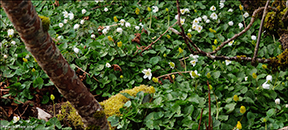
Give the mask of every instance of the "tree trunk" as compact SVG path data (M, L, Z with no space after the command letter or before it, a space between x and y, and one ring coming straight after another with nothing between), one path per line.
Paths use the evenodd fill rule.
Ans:
M23 42L24 42L27 49L36 59L39 65L45 72L49 76L51 81L55 84L59 91L73 106L77 111L81 117L85 127L92 129L109 129L105 115L101 106L85 86L76 75L74 70L70 67L68 63L62 55L59 50L55 45L47 31L43 31L41 19L38 16L33 5L30 0L19 0L15 1L9 0L1 0L2 7L5 11L8 17L13 24L15 28L19 33Z

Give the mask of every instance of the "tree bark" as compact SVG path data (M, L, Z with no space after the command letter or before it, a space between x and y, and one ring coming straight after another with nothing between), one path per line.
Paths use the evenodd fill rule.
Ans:
M9 0L1 0L2 7L6 13L8 17L13 24L15 28L19 33L23 42L25 43L26 48L36 59L39 65L45 72L49 76L51 81L55 84L59 91L73 106L77 111L81 117L85 127L92 129L109 129L105 115L102 107L76 75L74 70L70 66L52 40L48 32L43 31L41 19L38 16L33 5L30 0L19 0L15 1Z

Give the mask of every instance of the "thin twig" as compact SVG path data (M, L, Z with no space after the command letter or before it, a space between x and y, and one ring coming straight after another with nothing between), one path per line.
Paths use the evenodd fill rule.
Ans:
M75 64L76 67L86 74L90 76L90 74L82 69L76 65ZM93 75L92 78L98 82L99 82Z
M159 39L171 29L169 28L171 28L178 22L176 22L172 25L162 34L154 41L151 43L141 51L140 55L141 55L143 51L148 50L150 47L151 49L151 46L159 40L161 40Z
M254 65L255 65L255 59L257 56L259 45L261 37L263 24L267 13L267 8L270 1L271 0L267 0L266 4L264 8L264 12L262 18L260 26L258 33L258 35L256 45L254 51L254 53L251 64Z
M245 32L249 30L253 23L254 23L256 14L257 14L265 8L266 7L261 7L257 9L256 9L253 13L252 17L248 26L243 30L239 33L234 35L233 37L229 39L224 42L220 43L222 44L218 46L214 51L209 53L210 54L214 54L218 51L228 43L233 40L245 33ZM275 8L271 8L273 7L268 6L269 9L278 10Z
M203 107L201 110L200 119L198 127L198 130L200 130L201 123L203 112Z
M175 74L179 74L186 73L190 73L192 71L182 71L180 72L174 72L163 75L157 77L158 79L164 77Z
M184 40L186 45L187 45L189 51L193 54L194 52L187 40L187 37L185 37L186 35L184 31L184 29L180 21L180 17L181 13L180 14L179 0L176 0L177 9L178 15L178 19L177 19L179 27L180 27L182 32L181 35L182 36Z

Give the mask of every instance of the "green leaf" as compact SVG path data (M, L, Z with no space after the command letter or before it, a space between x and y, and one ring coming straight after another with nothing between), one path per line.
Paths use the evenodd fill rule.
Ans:
M213 72L212 75L215 79L218 79L220 76L221 72L219 71L215 71L217 72Z
M235 108L235 106L238 104L234 103L228 103L230 104L226 104L224 108L225 109L227 110L227 114L228 113L232 112Z
M149 62L153 65L157 64L159 60L158 56L154 57L152 57Z
M270 117L276 114L276 110L274 108L272 108L270 109L266 112L266 114L269 118Z
M33 86L34 88L38 87L40 90L42 88L44 84L44 80L40 77L36 78L33 82Z

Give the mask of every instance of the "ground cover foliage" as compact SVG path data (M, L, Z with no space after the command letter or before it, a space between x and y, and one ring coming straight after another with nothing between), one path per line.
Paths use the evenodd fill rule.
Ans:
M112 116L107 119L115 129L198 129L200 117L202 120L201 129L205 129L204 121L208 121L208 94L207 79L211 87L211 110L214 129L278 129L288 125L288 80L287 70L272 71L268 64L259 62L254 67L250 61L221 59L217 60L196 53L192 55L189 50L189 46L181 36L170 30L163 34L172 25L178 20L176 1L119 1L97 2L93 1L65 2L53 3L56 1L32 1L38 14L49 18L51 23L48 31L60 50L69 63L93 94L108 98L122 90L143 84L153 86L156 91L147 101L147 94L139 93L135 98L124 93L123 95L130 99L120 110L121 116ZM1 40L0 79L2 87L6 85L5 89L9 89L9 93L1 96L1 104L8 104L12 102L21 103L37 98L40 104L51 104L49 92L43 93L39 96L39 90L53 84L28 51L1 8ZM242 31L250 23L252 14L247 14L240 1L180 1L181 23L185 33L200 49L206 52L212 52L222 43ZM262 19L258 17L250 28L243 34L221 48L215 55L233 57L253 57L256 40ZM283 52L279 41L279 37L262 32L257 59L276 57ZM1 126L25 126L29 123L37 128L63 128L54 117L47 123L34 118L18 121L12 120L1 120ZM181 32L181 28L176 24L172 28ZM151 44L151 48L143 49ZM56 95L56 98L61 98L61 95ZM14 29L12 35L10 29ZM201 117L202 108L204 113Z

